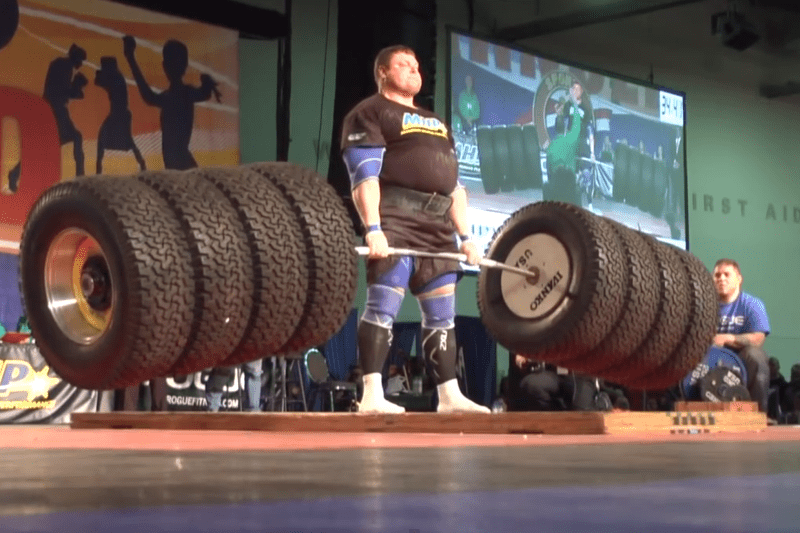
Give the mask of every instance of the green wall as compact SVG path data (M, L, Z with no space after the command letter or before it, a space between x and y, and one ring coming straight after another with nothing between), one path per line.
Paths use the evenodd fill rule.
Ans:
M312 168L323 175L327 175L336 82L336 66L337 42L336 37L338 0L292 0L291 79L291 89L289 161ZM276 160L276 110L278 61L279 49L277 41L259 41L240 39L240 129L242 162ZM244 3L284 13L284 2L280 0L245 0Z
M711 269L716 259L725 256L738 260L742 266L745 289L765 300L773 330L765 345L769 353L778 357L785 372L800 359L797 332L792 322L800 287L800 277L793 272L800 261L800 181L796 176L800 167L800 135L796 126L800 121L800 109L787 103L762 99L754 89L721 80L709 62L697 61L668 48L624 41L625 27L599 25L537 40L535 49L552 56L643 80L652 66L655 83L687 93L687 163L689 200L689 233L691 250ZM330 142L335 84L336 1L324 2L293 0L294 23L290 160L327 172L327 149L325 145L318 159L317 146ZM277 46L273 43L242 43L242 161L274 157L275 130L274 113ZM466 28L466 9L463 0L440 0L437 9L439 30L437 62L436 111L445 114L446 24ZM464 277L456 294L459 315L478 316L476 301L477 277ZM407 297L397 320L419 320L419 311L414 298ZM361 307L365 297L362 267L356 305ZM499 374L504 375L507 352L498 349ZM270 5L267 1L250 0L258 5ZM282 10L282 2L273 2L272 7ZM475 30L483 31L478 20Z
M687 135L690 249L711 269L719 257L731 257L739 261L744 279L743 289L763 299L769 315L772 329L765 346L769 353L779 358L783 371L788 374L789 367L800 360L797 329L792 321L797 308L800 281L795 268L800 262L800 183L797 179L799 136L797 130L800 111L788 105L730 91L693 90L690 86L687 110L689 129Z
M261 161L271 161L276 159L276 115L277 81L275 77L277 69L278 45L276 41L263 41L239 39L239 59L240 71L239 75L240 95L240 147L242 164Z

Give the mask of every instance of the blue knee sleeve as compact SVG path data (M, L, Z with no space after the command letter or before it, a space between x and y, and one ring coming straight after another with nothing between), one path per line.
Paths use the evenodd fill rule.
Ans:
M375 284L369 286L367 290L367 300L362 320L369 322L375 325L391 329L393 322L397 315L401 306L405 292L403 288L391 287L384 285Z
M452 284L455 285L458 281L458 275L454 272L450 272L441 275L428 282L427 284L417 291L417 295L428 293L446 285Z
M418 299L422 317L422 327L432 329L446 329L454 327L455 307L455 293L430 296Z

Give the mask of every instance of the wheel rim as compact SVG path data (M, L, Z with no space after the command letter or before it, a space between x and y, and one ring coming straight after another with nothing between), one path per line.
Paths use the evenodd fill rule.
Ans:
M551 235L542 233L528 236L516 243L507 256L504 264L513 265L531 271L531 277L524 278L517 274L505 271L500 274L501 294L508 309L517 316L528 319L539 319L549 314L559 307L567 294L569 283L572 277L570 256L568 251L560 241Z
M56 236L47 252L44 275L48 309L60 330L71 340L79 344L88 345L97 341L107 330L110 324L114 301L113 281L105 254L97 241L89 234L79 228L69 228L61 232Z

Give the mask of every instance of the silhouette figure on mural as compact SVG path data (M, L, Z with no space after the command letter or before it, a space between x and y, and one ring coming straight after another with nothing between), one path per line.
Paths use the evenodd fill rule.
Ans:
M0 49L6 46L11 40L15 34L18 27L19 17L19 6L17 0L0 0L0 11L3 15L0 19Z
M183 83L183 77L188 66L188 49L181 41L170 40L165 43L162 50L163 58L162 65L169 82L169 87L161 93L157 93L151 89L144 77L135 59L136 42L134 37L126 35L123 39L125 57L128 61L141 96L147 104L161 109L160 118L162 134L162 151L165 168L183 170L198 166L189 149L194 117L194 103L209 100L212 94L220 101L220 92L216 89L217 83L207 74L201 75L201 84L199 88Z
M79 71L73 75L73 71L79 69L87 57L86 51L73 43L68 52L68 57L60 57L55 59L50 63L45 80L43 97L50 105L53 111L58 128L61 144L73 142L73 150L76 167L76 176L82 176L84 172L84 156L82 144L82 136L73 123L67 107L70 99L80 99L84 98L83 89L88 83L88 79Z
M118 67L116 58L111 56L101 57L101 68L96 72L95 84L107 91L110 103L110 109L109 114L101 125L98 136L97 159L97 174L102 174L102 162L105 149L128 151L132 151L142 171L146 169L145 162L132 136L132 116L128 106L128 91L125 79Z
M19 6L17 0L0 0L0 11L3 15L0 19L0 49L4 48L13 38L18 27L19 19ZM3 193L16 192L20 174L20 163L18 163L9 172L7 184L4 184Z

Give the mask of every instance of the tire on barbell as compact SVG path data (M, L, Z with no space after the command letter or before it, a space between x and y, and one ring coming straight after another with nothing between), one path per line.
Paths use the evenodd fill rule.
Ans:
M478 281L478 306L483 322L491 336L510 351L530 358L553 363L577 358L593 349L608 335L622 310L626 273L622 247L616 234L589 212L573 205L557 202L538 202L524 207L513 214L496 232L486 253L489 259L523 268L538 267L542 273L539 280L523 279L518 275L497 269L481 269Z
M252 170L242 167L212 168L194 170L213 183L231 202L245 230L253 272L253 296L250 317L239 344L222 364L231 365L247 362L278 352L289 339L302 318L306 300L309 280L306 248L301 228L291 206L279 189L271 182Z
M688 272L678 256L679 250L673 246L662 243L650 236L643 235L654 250L659 270L659 282L654 289L658 294L659 307L656 315L656 319L643 343L634 349L627 359L597 370L596 375L609 381L626 386L647 375L663 364L671 352L676 349L687 326L692 304L688 290Z
M297 327L288 341L280 350L279 354L293 353L323 344L340 330L352 309L357 286L358 257L354 244L355 237L351 220L343 201L332 186L314 171L294 164L282 162L251 163L243 167L254 170L278 187L290 204L302 230L305 246L309 282L303 315Z
M630 384L633 388L656 390L665 389L679 384L680 380L700 363L712 344L716 329L718 317L718 309L715 289L712 276L703 264L691 253L681 250L676 250L688 273L687 287L683 290L689 295L692 305L687 325L676 348L672 351L664 362L648 374Z
M250 319L254 289L254 273L248 241L244 226L229 199L211 182L200 173L191 171L144 171L137 175L138 179L152 188L166 200L178 219L192 256L191 276L194 281L195 295L194 321L185 350L170 371L170 375L183 375L220 365L240 342Z
M92 176L55 184L40 197L29 213L21 240L20 255L20 291L37 347L53 370L66 381L80 389L107 390L135 384L168 372L185 348L192 324L195 295L191 269L192 258L178 221L164 199L145 184L133 178ZM93 278L95 288L104 277L108 290L86 295L81 286L83 274Z
M624 288L625 293L623 310L609 335L594 349L578 360L574 361L564 361L561 365L575 371L591 375L595 375L598 370L623 362L643 343L656 320L660 302L660 272L654 248L644 235L610 219L598 217L599 222L607 225L618 235L623 247L628 282Z

